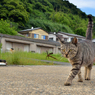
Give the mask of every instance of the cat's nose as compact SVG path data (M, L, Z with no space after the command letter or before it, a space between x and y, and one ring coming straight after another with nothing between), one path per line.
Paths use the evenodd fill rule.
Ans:
M68 54L65 54L65 57L68 57Z
M69 54L66 54L66 58L68 55Z

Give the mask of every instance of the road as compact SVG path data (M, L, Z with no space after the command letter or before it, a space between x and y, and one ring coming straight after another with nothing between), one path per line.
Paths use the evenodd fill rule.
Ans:
M95 95L95 65L92 70L92 76L91 74L92 80L88 81L84 80L84 82L82 83L77 82L77 75L76 77L73 81L71 86L64 86L64 83L71 69L71 66L62 65L58 65L54 66L55 65L51 66L1 66L0 69L0 95ZM82 68L82 73L84 76L84 68Z
M56 61L45 60L33 59L31 57L31 60L40 61L44 62L57 64L60 65L67 65L65 66L70 65L72 65L66 62L62 62Z

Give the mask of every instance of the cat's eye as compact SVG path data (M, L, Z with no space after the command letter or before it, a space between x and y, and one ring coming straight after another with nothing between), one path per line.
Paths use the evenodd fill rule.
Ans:
M74 50L70 49L69 52L70 50L70 52Z
M64 52L65 52L65 49L61 50Z

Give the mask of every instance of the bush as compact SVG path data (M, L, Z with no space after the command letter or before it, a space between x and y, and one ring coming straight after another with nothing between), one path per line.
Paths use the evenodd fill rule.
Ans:
M17 35L17 31L15 31L15 27L10 27L10 23L9 23L5 20L1 19L0 22L0 33L4 34Z
M54 23L50 21L37 19L31 19L26 25L29 29L31 26L36 27L40 27L48 32L53 32L64 31L69 33L73 33L73 32L67 25L56 23Z
M80 36L85 36L85 31L81 28L79 28L75 30L75 34L82 35Z
M20 63L20 59L19 52L13 52L12 55L12 64L15 65L23 65L21 64Z

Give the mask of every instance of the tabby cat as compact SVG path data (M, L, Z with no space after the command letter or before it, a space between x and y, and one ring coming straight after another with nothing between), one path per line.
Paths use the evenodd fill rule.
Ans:
M93 67L94 58L95 54L95 50L94 46L95 48L94 42L93 44L91 40L92 36L92 24L93 26L92 16L90 15L88 15L89 20L88 25L88 26L86 34L86 40L81 40L83 41L78 42L77 38L75 38L71 41L73 42L65 42L60 38L58 34L56 35L58 38L61 44L61 51L62 55L68 59L72 66L72 69L65 83L63 84L66 86L70 86L72 82L72 80L76 77L74 76L78 75L78 82L83 82L83 79L81 75L81 67L84 66L85 68L85 80L90 80L92 65Z

